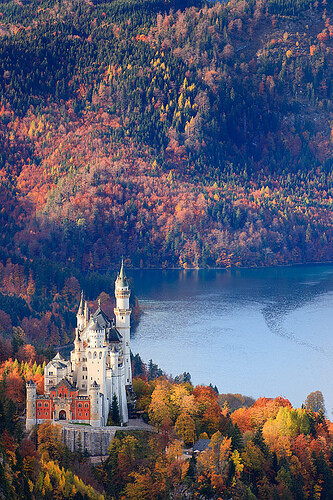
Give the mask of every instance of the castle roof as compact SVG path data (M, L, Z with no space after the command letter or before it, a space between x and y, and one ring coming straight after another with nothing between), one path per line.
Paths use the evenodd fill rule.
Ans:
M60 352L57 352L57 353L52 360L52 361L54 360L58 360L62 361L65 359L61 356Z
M48 364L56 368L65 368L67 367L67 363L65 359L61 356L59 352L56 355Z
M99 323L98 321L91 320L93 321L90 327L88 324L88 327L90 331L95 331L104 329Z
M56 368L66 368L67 366L67 364L61 362L53 361L53 360L50 362L51 366L52 366Z
M78 391L77 387L76 387L70 383L70 382L66 377L62 379L56 385L49 389L52 390L53 390L57 389L63 385L65 385L69 390L74 391Z
M83 289L81 292L81 298L79 307L78 312L77 314L83 316L84 312L84 302Z
M120 343L122 341L122 337L121 335L114 325L112 325L112 327L107 331L106 340L109 342L116 342Z
M127 287L128 285L127 279L124 273L124 263L122 258L122 260L120 272L118 275L117 280L117 285L121 287Z
M95 312L92 317L102 328L106 328L111 326L112 323L108 316L105 313L102 309L101 310L100 304L98 308Z

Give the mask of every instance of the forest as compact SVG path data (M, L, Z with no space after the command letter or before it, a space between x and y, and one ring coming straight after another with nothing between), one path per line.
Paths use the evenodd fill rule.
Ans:
M3 266L19 265L35 279L35 260L51 266L57 262L80 271L105 270L117 265L124 254L128 265L137 267L260 266L332 260L332 92L333 23L331 2L306 0L232 0L226 3L176 2L122 0L111 2L59 1L43 0L20 3L1 2L0 37L0 138L1 226L0 259Z
M146 366L137 355L133 363L133 386L137 396L137 408L152 427L152 431L127 431L124 427L120 428L110 445L108 457L96 467L91 465L85 450L70 452L62 443L58 426L44 423L28 436L23 433L25 398L25 381L32 379L37 383L38 391L43 392L44 367L47 358L37 354L33 346L26 344L19 349L16 357L2 362L0 368L0 498L30 500L48 499L53 500L135 500L202 499L269 500L273 499L330 500L333 486L333 456L331 423L324 416L325 408L322 395L319 391L309 394L302 408L294 409L289 401L281 397L252 399L238 394L219 394L215 386L193 386L188 372L173 378L168 377L151 362ZM208 445L201 453L192 453L193 444L200 438Z
M333 261L333 84L333 5L329 0L230 0L226 2L207 2L203 0L0 0L0 491L0 499L142 500L197 499L291 499L330 500L333 487L333 452L330 422L324 417L324 408L313 405L308 397L302 408L293 408L289 400L218 394L217 387L192 386L189 373L169 378L151 360L146 367L137 354L132 360L138 411L157 431L149 433L118 431L106 461L92 468L84 450L73 454L62 445L58 428L43 424L29 437L24 436L25 381L33 379L42 394L45 363L54 355L53 347L71 342L80 290L84 289L91 308L99 298L106 313L113 310L112 285L123 254L126 268L270 266ZM205 451L192 455L190 449L199 438L210 442ZM135 285L131 283L134 322L138 320L139 308L135 298Z
M231 0L227 2L136 0L95 1L75 0L34 0L22 2L0 1L0 318L0 334L40 342L42 348L70 341L79 288L86 290L88 299L94 299L104 290L111 296L114 275L123 254L126 267L250 267L332 261L333 143L332 91L333 35L332 3L325 0Z

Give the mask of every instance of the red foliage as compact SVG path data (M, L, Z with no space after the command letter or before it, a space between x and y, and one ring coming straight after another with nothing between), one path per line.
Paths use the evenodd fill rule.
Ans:
M20 362L25 361L23 362L33 363L36 359L36 351L34 346L30 344L27 344L23 346L18 350L17 357L18 361Z
M6 379L5 390L5 395L10 399L17 403L23 403L25 399L25 385L23 380L19 374L17 368L13 372L8 375Z

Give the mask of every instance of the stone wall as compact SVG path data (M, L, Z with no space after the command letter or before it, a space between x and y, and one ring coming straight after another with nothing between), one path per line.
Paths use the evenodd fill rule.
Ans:
M90 456L95 456L108 455L108 448L115 435L116 430L113 428L108 429L107 427L99 428L95 428L80 426L73 426L75 425L67 426L62 424L62 438L67 447L72 451L80 451L85 452L86 449Z

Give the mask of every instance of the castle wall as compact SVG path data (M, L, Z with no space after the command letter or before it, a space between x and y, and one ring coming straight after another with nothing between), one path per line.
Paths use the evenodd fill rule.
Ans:
M39 399L37 397L37 409L36 407L37 413L37 420L41 419L50 420L52 417L52 404L51 400Z
M73 420L79 420L85 422L89 422L90 418L90 400L80 401L81 400L76 400L76 412L75 417L73 414Z
M86 449L90 456L94 456L107 455L109 446L115 435L115 430L108 429L88 428L90 429L75 428L71 426L64 426L62 428L62 438L67 447L72 451L79 451L84 452Z

